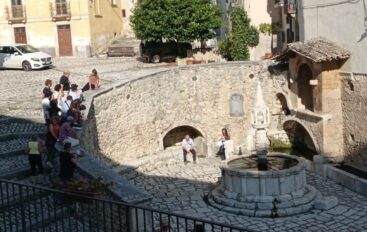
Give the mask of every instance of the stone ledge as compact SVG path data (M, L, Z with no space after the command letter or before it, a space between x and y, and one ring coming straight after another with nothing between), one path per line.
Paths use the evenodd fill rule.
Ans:
M326 165L324 166L325 170L325 173L326 177L339 184L357 193L366 197L367 197L367 180L358 177L345 171L339 169L331 165Z
M109 168L103 161L95 159L90 155L83 152L83 157L79 158L77 163L78 167L81 171L94 178L102 177L103 180L107 181L112 181L115 183L114 186L110 187L111 192L120 200L127 203L134 204L139 204L146 203L152 200L153 197L148 193L144 191L139 189L122 176Z

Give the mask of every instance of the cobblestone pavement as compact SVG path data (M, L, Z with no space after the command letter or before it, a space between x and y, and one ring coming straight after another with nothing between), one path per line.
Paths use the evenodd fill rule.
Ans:
M46 79L51 79L54 84L58 83L59 79L62 74L62 70L69 69L71 73L70 79L72 83L77 83L81 89L87 82L88 77L93 68L97 69L100 77L102 86L118 80L127 80L131 78L148 74L164 69L167 64L148 64L139 62L134 58L57 58L54 60L55 68L43 70L27 72L20 70L0 70L0 115L7 116L33 118L42 118L41 99L41 93Z
M243 227L257 231L346 231L350 232L363 231L367 231L367 198L361 196L333 182L311 172L307 172L307 180L309 184L315 187L325 196L336 196L339 200L339 204L334 208L326 211L314 210L304 214L290 217L273 219L269 218L258 218L234 215L220 211L206 204L203 198L216 184L220 175L219 160L212 158L200 159L198 164L194 165L193 164L183 165L185 164L172 165L154 170L138 177L132 180L137 186L148 191L155 197L152 206L159 209L229 224Z

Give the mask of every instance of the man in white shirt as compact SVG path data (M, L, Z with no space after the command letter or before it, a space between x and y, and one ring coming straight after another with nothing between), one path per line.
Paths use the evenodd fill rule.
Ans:
M187 154L190 153L193 155L193 159L194 165L196 162L196 152L194 148L193 149L194 144L193 140L192 140L188 134L187 134L183 140L182 143L183 152L184 158L184 162L187 163Z

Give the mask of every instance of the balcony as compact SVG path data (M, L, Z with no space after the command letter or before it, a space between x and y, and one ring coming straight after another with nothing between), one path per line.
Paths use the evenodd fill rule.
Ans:
M26 9L25 5L13 5L9 6L6 6L5 9L5 14L9 24L18 23L24 23L26 20Z
M50 3L50 7L52 19L54 21L69 21L71 18L70 2L63 2L59 3Z

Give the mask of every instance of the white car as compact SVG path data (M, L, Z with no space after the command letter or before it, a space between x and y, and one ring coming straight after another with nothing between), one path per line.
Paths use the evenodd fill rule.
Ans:
M26 71L29 71L35 69L40 69L52 66L52 57L49 55L29 45L23 44L14 44L12 45L0 45L0 68L21 68Z

